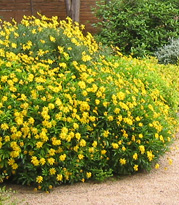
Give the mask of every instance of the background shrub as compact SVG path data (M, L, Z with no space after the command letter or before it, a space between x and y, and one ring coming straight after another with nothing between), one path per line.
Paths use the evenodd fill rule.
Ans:
M169 145L173 140L173 135L177 126L178 88L177 79L171 79L172 74L168 76L167 69L173 71L167 67L159 67L154 59L141 61L136 59L124 57L118 51L116 56L102 55L98 45L90 34L84 37L77 24L73 24L71 20L58 22L53 18L48 20L43 15L40 20L33 17L27 17L17 26L4 21L0 34L1 54L0 63L0 180L13 179L16 183L34 185L37 189L48 190L62 183L70 183L92 179L102 180L108 176L135 173L141 170L150 170L162 154L167 150ZM45 45L35 44L36 39ZM23 34L29 37L23 40ZM178 67L174 66L173 70L177 71ZM62 39L67 39L65 43Z
M111 44L117 46L121 49L122 53L128 55L132 53L133 56L141 57L145 55L153 55L156 49L168 43L169 39L177 37L179 33L179 23L178 19L179 13L178 4L176 1L144 0L113 0L108 2L110 3L105 5L103 0L97 2L97 9L95 9L95 14L99 20L95 25L97 27L101 29L96 38L103 43L109 45Z
M179 51L179 39L173 39L169 41L171 42L170 43L158 49L155 53L155 55L159 61L159 63L168 64L176 64L178 63Z

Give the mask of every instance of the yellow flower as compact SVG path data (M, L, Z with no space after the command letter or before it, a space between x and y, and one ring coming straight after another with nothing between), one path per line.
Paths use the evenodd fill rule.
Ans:
M94 147L89 147L89 153L94 153Z
M15 162L16 161L12 158L11 157L8 161L9 166L10 165L13 165Z
M119 161L121 165L125 165L126 163L126 159L125 158L121 158Z
M83 81L79 81L78 84L81 89L85 89L86 87L86 83Z
M121 92L119 92L118 91L117 96L119 100L124 100L125 96L125 93Z
M129 109L129 108L125 103L121 102L119 102L120 107L128 111Z
M80 140L80 145L81 147L85 147L86 145L86 141L83 139Z
M13 158L15 158L19 156L20 155L19 151L12 151L11 153L10 151L10 156Z
M91 116L89 117L90 121L95 122L96 118L95 116Z
M104 138L105 137L109 137L107 136L111 133L107 130L106 129L103 133Z
M113 150L114 149L118 149L119 147L120 146L116 143L112 143Z
M81 180L84 184L85 180L83 177Z
M28 120L29 123L33 125L35 121L34 118L30 117Z
M169 137L167 137L168 142L172 141L171 140L171 138Z
M29 74L27 80L30 82L32 82L34 78L34 75L33 74Z
M133 154L133 159L136 160L138 159L138 154L136 153Z
M42 158L39 160L41 165L44 165L46 162L45 158Z
M168 158L168 161L169 165L172 165L173 161L171 158Z
M43 179L43 177L41 176L37 176L36 179L37 184L38 183L42 183Z
M138 171L138 165L134 165L134 167L133 167L135 171Z
M141 144L141 140L136 140L136 143Z
M75 146L73 149L75 149L73 150L77 152L79 148L79 146Z
M67 67L66 63L62 62L63 63L59 63L59 66L63 68L66 68Z
M49 103L48 106L49 109L54 109L55 107L56 106L52 103Z
M50 175L55 175L56 171L56 169L54 168L50 168L49 173L50 171Z
M7 123L3 123L2 125L1 123L1 128L2 130L6 130L10 128L9 127Z
M17 44L15 43L11 43L12 48L17 48Z
M122 120L122 115L119 115L117 118L120 123Z
M23 117L16 117L15 120L17 124L18 125L22 125L23 123Z
M10 137L9 136L5 136L4 141L5 139L5 143L6 142L10 141Z
M42 188L39 184L38 189L40 190Z
M157 162L155 165L155 169L159 169L160 166Z
M81 136L81 134L80 133L76 133L75 136L77 140L80 140Z
M82 61L86 62L91 60L92 59L91 56L87 55L82 55ZM83 53L82 52L82 54L83 54Z
M13 163L15 164L12 164L12 169L14 170L18 168L18 164L17 163Z
M107 151L105 150L101 150L101 154L104 155L105 155Z
M151 150L149 151L147 151L147 156L150 162L151 161L152 161L155 156L156 155L153 155Z
M115 108L114 112L115 114L119 114L120 113L120 109L119 108Z
M119 140L118 143L120 146L122 144L122 140Z
M38 133L38 129L36 128L31 128L32 133L35 135Z
M11 67L12 66L11 62L7 62L6 65L7 67Z
M137 124L141 127L143 126L143 123L141 123Z
M83 90L82 93L82 95L86 97L88 94L89 93L85 90Z
M54 156L56 151L55 150L51 148L48 152L50 156Z
M132 125L133 123L133 121L129 118L124 118L124 120L123 118L124 122L128 124L128 125Z
M50 34L50 41L55 42L57 40L52 36Z
M43 142L39 141L36 143L36 147L39 148L41 148L43 146Z
M102 92L98 90L96 94L96 95L99 99L103 94Z
M80 160L84 158L84 155L83 154L79 154L78 157Z
M62 174L58 174L56 178L58 182L59 181L62 181L63 177L63 175Z
M143 138L143 134L139 134L139 138Z
M153 111L154 111L153 107L150 103L148 106L148 108Z
M9 76L1 76L1 82L5 82L4 83L7 81L8 77Z
M55 163L55 159L51 157L52 158L48 158L47 160L50 165L53 165Z
M90 110L90 106L89 106L88 102L84 102L86 101L82 102L81 101L80 108L80 109L82 112L86 110L89 111Z
M20 142L20 146L23 147L24 146L24 142Z
M87 172L86 175L87 178L90 178L92 174L90 173L92 172Z
M103 106L106 107L109 105L109 102L103 102Z
M31 159L31 161L34 166L38 166L39 164L39 162L36 156L32 156Z
M138 116L134 119L136 119L136 121L140 121L140 117Z
M145 153L145 148L142 144L141 146L140 144L139 149L142 155L143 154Z
M3 103L0 102L0 108L4 107L3 106Z
M63 155L60 155L59 159L62 161L65 161L66 157L66 154L61 154Z
M76 123L73 123L73 125L74 129L78 129L79 127L80 126Z
M158 136L160 137L160 141L162 141L164 143L165 142L163 136L162 135Z
M113 121L113 116L108 116L108 120L110 121Z
M100 100L96 99L95 102L96 105L99 105L100 104Z
M64 47L58 46L58 49L60 53L63 53L64 49Z

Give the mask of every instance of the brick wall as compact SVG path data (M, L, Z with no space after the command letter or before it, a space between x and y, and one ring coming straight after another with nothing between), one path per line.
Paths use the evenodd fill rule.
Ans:
M3 19L8 21L13 18L18 22L22 19L23 15L32 15L36 16L37 11L38 12L45 15L49 17L53 16L57 16L61 19L65 19L66 17L66 13L64 0L0 0L0 17ZM96 20L91 11L91 7L93 6L94 8L96 1L97 0L81 0L80 17L80 23L85 24L86 26L87 31L91 32L95 32L95 30L91 25L91 23L95 22Z

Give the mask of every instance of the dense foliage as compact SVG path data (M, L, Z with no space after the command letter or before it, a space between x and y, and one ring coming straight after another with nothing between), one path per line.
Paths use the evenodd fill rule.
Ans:
M167 44L170 38L177 37L179 34L179 22L178 18L179 14L179 10L177 1L143 0L112 0L106 5L104 0L100 1L97 1L97 7L94 12L100 21L95 24L95 26L101 29L97 37L98 40L104 44L118 46L124 54L131 54L136 57L142 57L146 55L153 55L157 48Z
M179 99L179 86L178 82L179 76L178 67L158 65L155 59L150 59L142 61L123 56L117 51L116 56L103 55L98 45L90 34L84 36L77 23L73 24L70 19L58 22L56 18L49 19L42 15L41 20L34 17L25 17L20 24L6 22L2 22L0 34L0 166L0 177L1 181L9 178L17 183L33 185L42 190L47 190L62 183L70 183L92 179L101 180L108 176L134 173L141 170L150 170L160 157L167 149L173 138L177 124L176 115Z

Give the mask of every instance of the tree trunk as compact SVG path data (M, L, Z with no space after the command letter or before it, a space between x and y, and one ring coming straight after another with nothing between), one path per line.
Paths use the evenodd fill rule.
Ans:
M73 0L65 0L66 10L66 12L67 16L71 17L71 1Z
M79 22L80 18L80 0L65 0L66 10L67 17L68 15L71 19L72 18L73 21L75 21Z

